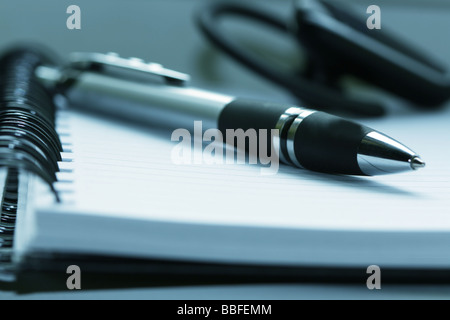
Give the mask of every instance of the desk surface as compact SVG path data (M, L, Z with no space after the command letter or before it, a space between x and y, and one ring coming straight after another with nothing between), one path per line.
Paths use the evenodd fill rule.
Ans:
M63 57L73 51L117 52L124 56L135 56L160 63L168 67L191 74L193 85L235 94L258 95L262 92L273 100L292 101L291 97L285 92L251 73L210 47L195 27L193 16L194 11L203 2L199 0L155 1L97 1L77 0L82 12L82 29L75 31L66 29L66 8L73 3L67 1L45 0L41 1L9 0L0 2L0 49L19 41L34 41L49 46ZM0 291L0 299L214 299L426 299L450 299L450 286L424 285L383 285L381 290L371 291L362 283L349 285L319 284L277 284L177 286L107 290L89 290L74 292L45 292L19 295L11 291ZM450 46L447 39L450 26L450 6L441 1L426 2L416 1L412 4L400 1L379 1L382 11L382 24L390 27L399 34L429 50L444 62L450 65ZM289 13L290 1L265 1L265 5L283 14ZM365 15L364 7L369 4L359 2L359 7Z
M88 291L84 290L59 292L25 294L19 295L9 292L0 292L0 300L15 299L25 299L29 300L36 299L80 299L87 300L91 299L132 300L144 299L169 300L287 300L328 300L333 299L354 300L374 299L417 300L428 299L432 300L445 299L450 299L450 286L388 285L382 286L380 290L368 290L365 285L300 284L260 284L258 285L238 285L204 286L174 287L103 290Z

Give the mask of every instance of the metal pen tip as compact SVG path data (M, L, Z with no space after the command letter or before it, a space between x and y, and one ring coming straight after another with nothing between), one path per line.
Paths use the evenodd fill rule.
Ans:
M410 160L411 169L412 168L414 170L419 170L417 169L421 168L425 167L425 163L420 157L416 156Z

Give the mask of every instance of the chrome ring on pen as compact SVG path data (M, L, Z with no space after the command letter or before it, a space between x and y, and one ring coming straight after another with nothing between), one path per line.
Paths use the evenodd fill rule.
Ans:
M274 146L279 145L279 156L281 161L287 164L292 164L298 167L302 168L304 167L300 164L295 155L294 138L297 131L301 122L307 117L317 111L311 109L295 107L291 107L286 110L280 117L275 127L279 131L279 135L272 138L274 139L273 144Z

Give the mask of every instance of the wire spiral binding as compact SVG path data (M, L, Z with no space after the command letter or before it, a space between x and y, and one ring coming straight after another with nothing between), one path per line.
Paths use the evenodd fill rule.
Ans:
M19 193L19 174L22 170L38 175L48 184L59 202L59 197L53 185L57 181L58 161L62 161L61 156L63 148L55 128L55 119L56 107L53 101L53 94L43 87L35 76L36 68L48 60L42 53L32 48L18 48L9 51L0 58L0 168L7 168L5 184L1 201L0 226L0 263L6 263L10 262L13 243Z

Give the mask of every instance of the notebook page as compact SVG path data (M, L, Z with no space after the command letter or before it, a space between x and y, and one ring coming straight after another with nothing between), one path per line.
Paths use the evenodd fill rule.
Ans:
M134 219L229 225L260 226L329 230L450 231L450 170L448 164L450 131L448 124L450 109L442 113L406 116L402 118L388 118L364 123L395 138L419 153L427 164L426 169L388 176L368 177L341 176L317 173L282 165L276 175L262 175L259 165L219 164L174 164L171 157L174 147L179 143L170 141L170 132L160 135L148 130L74 112L70 114L68 120L72 134L74 157L74 192L62 193L65 208L73 213L123 217ZM202 148L194 150L201 158Z

